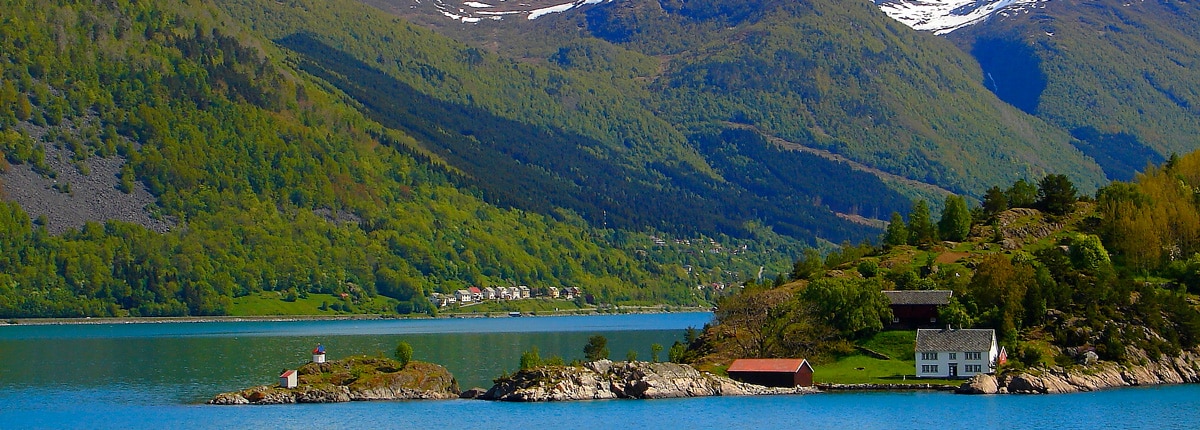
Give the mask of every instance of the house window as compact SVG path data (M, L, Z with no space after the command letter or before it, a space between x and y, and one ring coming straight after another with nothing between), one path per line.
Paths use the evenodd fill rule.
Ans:
M937 373L938 371L938 365L922 365L921 368L922 373Z
M965 352L965 359L970 360L980 360L981 358L981 353L979 352Z
M924 352L922 353L921 354L921 359L924 360L937 360L938 356L937 352Z
M956 360L957 353L953 352L948 353L949 357L947 358L950 360Z
M979 364L974 365L969 364L965 365L965 372L970 373L981 373L982 371L982 365L977 365Z

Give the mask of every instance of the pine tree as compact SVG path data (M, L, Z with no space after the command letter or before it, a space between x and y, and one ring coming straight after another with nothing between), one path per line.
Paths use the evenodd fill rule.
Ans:
M946 197L945 204L938 226L940 235L942 239L951 241L960 242L964 240L969 236L972 222L969 208L968 208L964 198L954 195L950 195Z
M909 216L908 228L909 232L909 243L915 245L930 244L937 241L937 232L932 222L930 210L927 202L923 200L918 200L915 205Z
M1009 209L1009 201L1008 197L1003 190L996 186L993 186L986 191L982 204L983 213L985 218L989 219L1008 209Z
M884 240L884 244L889 247L894 246L898 246L907 244L909 240L909 232L903 219L898 212L893 212L886 230Z
M1065 175L1059 174L1051 174L1043 178L1039 183L1037 194L1037 204L1039 208L1051 214L1058 215L1063 215L1072 211L1077 200L1077 190L1073 183Z
M1023 179L1016 181L1005 193L1008 201L1008 208L1032 208L1036 202L1037 198L1037 187Z

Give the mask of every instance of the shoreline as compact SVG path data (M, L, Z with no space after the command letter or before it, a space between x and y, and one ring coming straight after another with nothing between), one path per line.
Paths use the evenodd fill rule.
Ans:
M70 318L9 318L7 323L0 323L0 327L5 326L36 325L85 325L130 324L200 323L239 322L287 322L310 321L363 321L386 320L415 320L469 318L513 318L506 312L470 313L459 312L442 314L433 317L424 315L373 314L329 315L266 315L244 316L196 316L174 317L92 317ZM570 311L544 312L522 312L520 317L577 316L594 316L636 314L655 314L709 312L709 307L673 307L670 311L663 307L636 307L620 308L616 311L603 312L593 309L582 309Z

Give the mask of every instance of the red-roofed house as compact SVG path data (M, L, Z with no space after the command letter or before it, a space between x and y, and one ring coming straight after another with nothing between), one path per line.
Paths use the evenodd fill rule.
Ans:
M806 359L738 359L731 364L727 371L728 375L733 379L752 384L775 387L809 387L813 385L813 369Z
M298 378L296 370L285 370L280 376L280 387L285 388L293 388L297 387L298 383Z

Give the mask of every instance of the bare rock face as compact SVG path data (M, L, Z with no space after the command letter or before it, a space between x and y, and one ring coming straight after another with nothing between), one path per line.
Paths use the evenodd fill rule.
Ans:
M672 363L616 362L602 360L578 366L546 366L520 371L510 377L499 380L481 399L526 402L606 399L648 399L730 395L791 394L817 392L812 388L775 388L748 384L706 373L700 372L691 366Z

